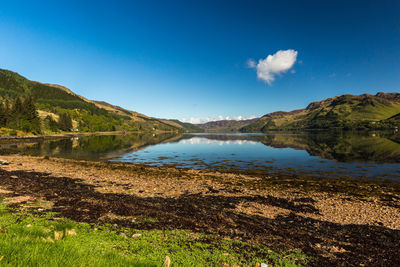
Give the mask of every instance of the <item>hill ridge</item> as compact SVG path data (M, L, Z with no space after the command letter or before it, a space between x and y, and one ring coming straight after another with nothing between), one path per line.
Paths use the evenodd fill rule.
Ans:
M156 130L171 131L181 131L185 128L181 125L174 125L165 122L160 119L149 117L143 114L101 101L90 100L80 95L75 93L70 89L64 86L56 84L44 83L30 80L16 72L4 69L0 69L0 103L13 101L18 98L27 98L32 96L36 103L36 107L40 114L49 115L56 120L62 113L68 113L81 131L113 131L117 130L124 131L152 131ZM43 116L41 126L46 126Z
M269 113L264 115L255 122L245 126L239 130L243 132L276 130L285 129L289 130L308 129L318 129L341 128L345 129L364 128L389 128L395 126L388 122L388 119L400 113L400 93L394 92L389 93L379 92L375 94L364 94L358 95L346 94L312 102L303 109L299 109L287 112L281 111Z
M261 117L249 120L235 121L237 120L225 120L209 122L196 125L209 132L218 131L233 132L231 131L248 132L263 132L271 130L289 130L322 129L339 128L343 129L384 128L389 128L398 127L397 123L400 121L400 93L396 92L384 93L386 92L377 92L375 95L366 93L360 95L346 94L330 97L322 100L310 102L305 108L288 111L277 111L265 114Z

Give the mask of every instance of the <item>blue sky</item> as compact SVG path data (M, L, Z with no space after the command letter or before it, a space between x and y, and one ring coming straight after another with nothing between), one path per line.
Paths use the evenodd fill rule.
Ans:
M310 102L336 95L400 91L400 1L215 1L33 1L3 0L0 10L0 68L13 70L30 79L45 82L61 84L90 99L102 100L152 116L166 118L201 118L261 116L266 113L281 110L288 111L304 107ZM277 51L295 51L297 56L284 54L290 58L276 56ZM269 54L272 60L269 64L266 59ZM260 59L265 67L257 66ZM248 62L253 62L253 67L249 69ZM282 66L282 60L288 64ZM262 75L258 78L258 70Z

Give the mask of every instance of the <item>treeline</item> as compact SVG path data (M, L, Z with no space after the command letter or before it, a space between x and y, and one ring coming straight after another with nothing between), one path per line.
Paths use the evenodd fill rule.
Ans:
M42 123L38 114L35 102L32 96L30 96L24 99L18 97L11 101L7 99L0 101L0 127L23 131L29 133L40 134L44 129L52 132L67 131L71 131L73 127L71 116L67 112L61 113L60 112L58 122L52 116L48 115Z
M54 107L59 107L65 109L84 109L90 112L90 114L97 115L101 115L114 118L115 119L129 119L129 117L111 113L104 109L97 107L95 104L85 101L78 96L72 94L57 87L37 82L30 81L16 73L9 71L0 69L0 96L4 98L13 99L20 97L25 97L32 96L38 104Z
M67 113L61 113L59 116L58 122L51 116L49 115L48 114L44 120L43 124L46 129L46 130L50 130L52 132L66 131L70 131L73 129L73 125L71 116Z
M4 127L19 130L26 132L31 132L36 134L41 133L41 126L40 119L38 115L33 97L30 96L23 100L19 97L15 98L11 104L9 100L0 103L0 127Z
M138 117L138 120L133 120L130 116L122 115L111 112L97 106L93 103L65 90L58 86L54 86L37 82L31 81L20 75L11 71L0 69L0 127L2 127L34 133L51 133L63 131L70 131L74 128L81 132L112 131L163 131L180 130L176 128L154 119ZM43 119L39 119L37 110L49 113L49 115Z

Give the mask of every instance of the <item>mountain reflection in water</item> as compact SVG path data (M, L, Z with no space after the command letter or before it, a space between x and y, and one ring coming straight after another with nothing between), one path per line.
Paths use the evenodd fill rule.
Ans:
M161 166L166 165L182 167L216 169L245 170L253 170L273 172L292 172L303 174L344 177L350 176L376 178L387 178L400 181L400 134L395 132L274 132L265 134L141 134L78 137L55 140L47 140L28 143L0 144L0 148L3 153L14 152L21 152L33 155L44 155L79 159L120 161Z

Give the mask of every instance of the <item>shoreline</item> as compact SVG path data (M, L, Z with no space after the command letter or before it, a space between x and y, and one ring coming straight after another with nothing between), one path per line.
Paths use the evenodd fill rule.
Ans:
M112 132L87 132L65 133L52 134L44 135L38 135L16 136L0 136L0 142L5 142L9 141L13 142L24 141L35 140L48 139L69 138L67 137L89 136L100 135L98 136L109 135L116 135L139 134L151 134L156 133L154 134L169 133L174 133L171 131L156 131L152 132L124 131L116 131Z
M299 250L317 259L313 265L327 264L336 265L345 262L353 264L371 264L370 260L376 264L400 263L396 256L400 253L398 242L400 238L400 184L353 180L339 181L292 176L246 174L166 167L155 167L125 163L102 162L13 155L7 155L0 158L8 161L10 165L2 165L0 169L0 195L5 195L14 205L18 205L18 199L27 202L37 199L51 203L51 211L59 212L62 216L78 221L93 223L109 223L136 229L188 229L195 232L213 234L221 238L227 238L262 244L266 244L277 251L284 249ZM156 220L138 224L132 219L142 215ZM386 243L381 243L383 237Z

